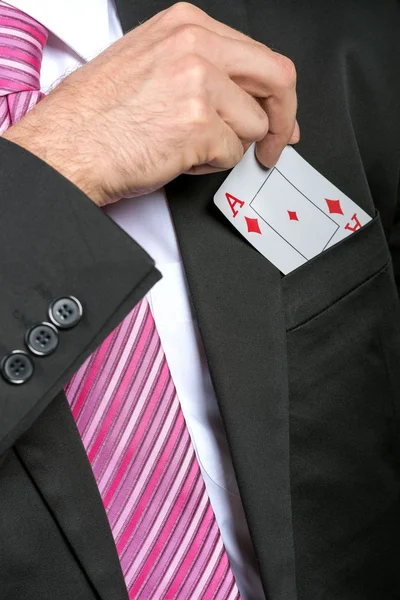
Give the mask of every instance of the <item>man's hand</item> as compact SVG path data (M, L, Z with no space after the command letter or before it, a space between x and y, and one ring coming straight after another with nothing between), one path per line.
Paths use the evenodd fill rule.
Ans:
M256 141L258 159L267 166L273 166L286 144L298 141L299 133L295 118L297 109L295 68L290 60L242 34L216 21L191 4L179 3L160 13L122 38L92 61L69 76L18 124L8 130L4 136L36 154L72 181L99 205L155 190L182 173L200 174L233 167L238 163L249 144Z

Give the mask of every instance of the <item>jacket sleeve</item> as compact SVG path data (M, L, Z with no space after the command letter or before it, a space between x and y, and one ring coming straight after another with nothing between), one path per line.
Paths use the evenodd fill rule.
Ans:
M130 311L134 306L160 278L153 261L146 253L74 185L38 158L20 147L0 138L0 358L8 355L14 350L25 350L33 361L34 371L29 380L19 385L12 384L0 375L0 454L24 433L90 354ZM54 300L70 295L78 299L84 309L79 324L70 329L59 330L59 343L55 352L47 356L36 356L27 349L25 339L27 330L38 323L49 321L49 307Z

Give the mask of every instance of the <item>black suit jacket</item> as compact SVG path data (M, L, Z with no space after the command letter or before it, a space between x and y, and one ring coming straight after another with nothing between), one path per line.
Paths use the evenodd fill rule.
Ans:
M245 242L216 211L211 199L226 175L180 178L169 185L167 191L192 296L228 440L267 600L394 600L400 598L399 402L400 388L400 325L397 283L400 276L399 147L400 122L399 13L397 0L307 0L200 0L196 3L215 17L293 58L298 70L299 116L303 138L297 150L312 164L375 218L368 226L286 277ZM0 600L127 600L127 594L112 537L96 485L62 388L84 360L160 277L151 259L75 187L34 156L0 138L0 329L0 355L22 347L26 328L46 318L48 306L54 298L71 293L82 301L85 313L77 328L62 332L59 348L48 358L35 358L35 375L25 385L13 386L0 379ZM167 0L117 0L125 31L169 5Z

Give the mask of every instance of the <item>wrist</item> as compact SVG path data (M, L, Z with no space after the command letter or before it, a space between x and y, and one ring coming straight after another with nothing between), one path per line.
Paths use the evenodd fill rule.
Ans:
M99 186L91 179L90 174L93 170L88 154L82 156L73 142L68 140L64 129L59 127L49 128L43 128L42 124L35 121L34 114L30 113L18 123L7 130L2 137L20 146L35 155L57 171L84 192L97 206L103 206L107 201Z

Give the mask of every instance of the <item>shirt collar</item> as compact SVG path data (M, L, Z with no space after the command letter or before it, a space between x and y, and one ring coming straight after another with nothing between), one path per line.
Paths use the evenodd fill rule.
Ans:
M71 48L83 59L87 61L93 58L110 44L110 36L108 6L108 0L35 0L7 0L8 4L12 5L28 14L39 22Z

